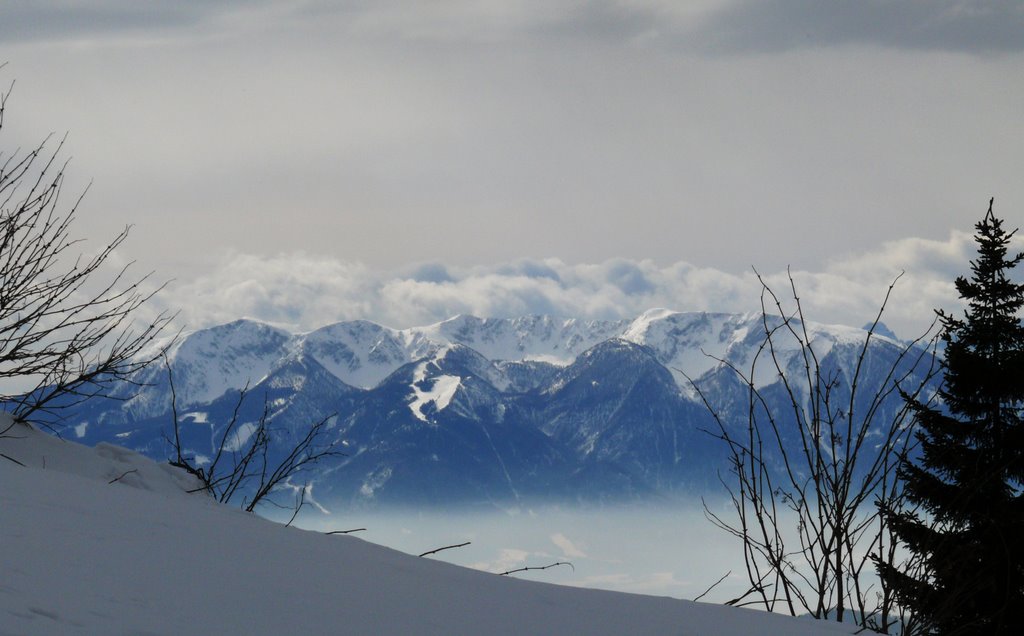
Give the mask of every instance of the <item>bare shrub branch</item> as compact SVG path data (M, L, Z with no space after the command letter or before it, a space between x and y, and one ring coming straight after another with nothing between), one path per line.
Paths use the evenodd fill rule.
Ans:
M468 540L467 542L445 546L428 551L418 555L420 557L424 557L430 555L435 554L442 551L452 549L463 547L472 544Z
M20 466L25 467L25 464L3 453L0 453L0 457L1 457L10 461Z
M124 472L120 475L108 481L108 484L113 484L119 481L128 475L128 474L137 473L139 469L131 469Z
M703 592L692 600L695 602L697 602L708 594L713 590L727 578L732 574L732 570L729 570L716 581L712 584Z
M515 573L536 570L544 570L563 565L568 566L574 571L574 567L572 563L568 562L556 562L542 566L526 566L506 571L499 574L501 576L506 576Z

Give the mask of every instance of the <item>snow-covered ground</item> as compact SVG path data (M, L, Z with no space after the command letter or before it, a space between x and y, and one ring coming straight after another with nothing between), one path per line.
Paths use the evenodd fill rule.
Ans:
M0 458L0 634L529 634L827 635L852 633L843 626L683 600L550 585L499 576L405 554L348 536L333 536L286 527L214 503L203 496L184 492L192 485L188 477L130 451L104 444L91 449L17 424L0 441L0 453L24 465ZM0 414L0 432L7 428L5 415Z

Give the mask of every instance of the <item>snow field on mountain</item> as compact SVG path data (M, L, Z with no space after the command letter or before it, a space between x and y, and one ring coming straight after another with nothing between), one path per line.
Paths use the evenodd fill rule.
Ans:
M444 410L450 403L461 383L461 377L449 375L440 375L433 378L431 387L428 391L420 387L426 380L427 364L437 364L433 362L423 362L416 369L411 386L414 396L413 401L409 403L409 409L420 421L429 422L428 418L421 409L428 404L433 403L437 411Z
M334 536L284 527L217 504L201 495L187 493L191 478L132 452L105 444L92 450L18 424L0 440L0 452L24 465L0 457L0 569L0 634L172 634L195 633L256 634L543 634L818 635L851 633L841 626L689 601L556 586L475 571L382 548L350 536Z

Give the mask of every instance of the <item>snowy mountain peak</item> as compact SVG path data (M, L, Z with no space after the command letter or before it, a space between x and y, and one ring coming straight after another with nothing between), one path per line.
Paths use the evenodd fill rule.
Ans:
M425 336L436 340L463 344L472 348L491 360L541 360L563 365L571 363L581 352L603 340L619 335L627 322L623 321L584 321L560 318L544 315L530 315L514 318L481 318L461 315L420 330Z
M605 321L535 315L506 318L484 318L461 314L431 325L397 330L364 320L338 322L307 333L292 334L266 323L245 319L192 333L182 339L170 355L180 400L185 404L209 401L226 391L257 383L283 358L296 352L309 357L346 385L367 389L374 387L404 365L427 358L441 359L459 347L469 348L481 359L472 363L474 373L500 390L506 390L511 380L495 362L522 363L513 368L519 383L534 384L522 375L531 367L522 364L538 362L565 367L597 344L616 338L650 348L660 363L696 378L718 367L724 359L742 367L749 364L765 333L765 321L771 329L782 321L778 316L675 311L656 307L631 320ZM831 325L793 323L802 338L805 332L819 355L826 355L836 343L862 343L866 334L862 329ZM777 343L780 355L796 354L796 338L781 329ZM685 379L677 373L678 382L686 390ZM887 339L886 334L878 333L876 338ZM151 381L158 372L149 370Z
M879 322L876 324L869 322L862 327L863 330L867 331L874 327L874 334L887 338L895 342L900 342L899 338L884 322Z
M316 360L345 383L365 388L374 386L399 367L429 352L429 348L410 343L403 333L368 321L361 320L336 323L308 333L295 336L296 346Z
M184 337L168 356L175 378L178 397L183 405L209 401L230 389L238 389L248 384L254 384L267 374L276 362L289 353L291 334L269 324L247 319L242 319L226 324L197 331ZM155 368L146 371L154 372Z

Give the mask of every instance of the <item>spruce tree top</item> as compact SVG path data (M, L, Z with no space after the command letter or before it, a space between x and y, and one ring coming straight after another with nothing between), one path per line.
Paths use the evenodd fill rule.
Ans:
M991 201L987 214L976 226L977 258L971 262L971 277L957 277L955 286L967 306L961 319L940 311L945 344L944 383L938 394L942 404L925 404L911 399L918 431L920 457L903 457L898 471L908 503L919 506L923 516L910 507L886 513L886 520L922 569L903 572L880 564L879 572L904 608L910 609L928 634L1003 636L1024 634L1024 422L1024 328L1020 316L1024 301L1024 285L1010 280L1010 271L1024 259L1024 254L1007 255L1015 232L1007 232L993 214Z
M971 278L957 277L955 284L960 296L969 305L962 320L939 311L944 327L943 338L946 344L945 385L941 395L950 412L969 420L984 420L991 426L997 426L1004 418L1015 414L1004 409L1024 399L1024 380L1021 353L1024 348L1024 329L1019 314L1024 302L1024 285L1013 282L1008 275L1009 271L1024 259L1024 254L1017 254L1011 258L1007 257L1009 245L1016 231L1005 232L1002 220L995 217L992 211L993 199L983 220L976 224L975 240L978 246L978 257L971 262Z

